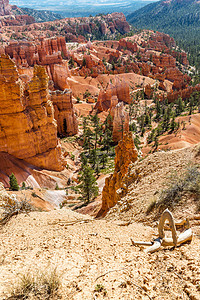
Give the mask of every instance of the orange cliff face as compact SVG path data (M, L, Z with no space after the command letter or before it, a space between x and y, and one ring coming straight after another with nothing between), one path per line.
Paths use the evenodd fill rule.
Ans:
M35 66L33 79L25 84L20 79L15 63L6 55L2 55L0 58L0 119L0 152L6 152L18 158L23 159L29 163L41 168L58 171L62 170L63 168L61 156L61 148L58 143L57 134L57 127L54 115L53 105L50 99L48 88L48 76L43 66Z
M124 178L128 171L129 165L137 160L138 156L138 152L134 144L131 132L125 132L123 136L123 139L120 141L115 149L116 154L115 161L115 168L114 173L109 176L111 177L106 178L105 183L102 194L102 206L97 216L98 217L104 216L108 211L109 209L115 205L118 201L118 190L121 189L121 190L125 189L125 183L123 182L123 178Z

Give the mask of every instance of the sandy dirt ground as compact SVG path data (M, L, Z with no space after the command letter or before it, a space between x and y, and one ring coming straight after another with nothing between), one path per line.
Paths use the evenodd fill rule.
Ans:
M125 300L136 299L191 299L196 300L200 299L200 239L194 228L194 237L192 243L175 249L166 248L150 255L145 253L142 248L132 246L130 239L150 241L157 233L157 228L153 228L137 223L126 225L119 221L95 220L89 217L64 209L47 212L32 212L28 215L24 214L14 217L7 224L0 228L0 299L8 299L8 291L11 287L16 285L21 275L29 273L37 275L38 272L56 268L62 283L62 299L78 300L87 299L121 299ZM103 285L104 292L96 291L97 284Z

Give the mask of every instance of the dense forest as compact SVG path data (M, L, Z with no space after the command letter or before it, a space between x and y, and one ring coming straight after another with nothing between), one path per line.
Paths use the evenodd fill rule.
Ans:
M191 64L195 66L198 72L200 69L200 8L200 3L194 0L171 0L171 2L161 1L154 3L148 5L144 7L129 15L128 14L127 20L134 26L138 28L156 30L170 34L176 41L179 47L183 49L188 53L188 57Z

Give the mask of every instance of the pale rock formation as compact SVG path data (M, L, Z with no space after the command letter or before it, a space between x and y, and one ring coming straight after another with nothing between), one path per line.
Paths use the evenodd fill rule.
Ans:
M114 84L110 83L106 89L100 91L98 99L96 104L95 107L99 112L106 111L107 111L114 106L113 103L113 96L117 97L118 101L122 101L126 103L131 103L129 86L128 82L124 81L116 80L118 81ZM117 99L115 98L114 98L115 100Z
M129 131L129 116L128 112L125 111L123 102L121 102L114 106L110 109L110 114L112 117L113 136L113 140L115 143L120 141L123 137L123 135L124 133Z

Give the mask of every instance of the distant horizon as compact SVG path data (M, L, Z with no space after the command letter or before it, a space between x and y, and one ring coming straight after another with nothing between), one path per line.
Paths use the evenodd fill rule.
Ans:
M65 1L59 0L61 1L51 0L39 0L41 1L33 0L29 0L28 4L26 0L10 0L10 5L16 5L19 7L32 9L39 10L44 10L51 11L55 13L59 14L63 17L89 17L90 15L94 16L100 14L107 14L115 12L122 12L126 16L131 13L153 2L157 2L157 0L109 0L78 0L75 2L72 0Z
M76 5L77 5L80 3L88 5L88 4L92 5L96 5L97 4L102 6L107 5L115 5L124 4L125 6L126 2L128 4L136 2L157 2L161 0L136 0L126 1L120 0L112 1L112 3L108 3L111 1L107 0L103 0L105 1L99 0L94 1L90 0L79 0L74 3L75 2L71 0L64 2L66 1L59 1L61 2L54 0L46 0L40 1L34 0L32 1L30 0L29 3L25 3L28 1L22 0L9 0L9 3L12 5L29 5L27 6L34 5L40 5L41 3L45 3L45 5L50 5L54 4L62 6L67 5L65 6L73 4ZM101 3L98 3L99 2ZM32 4L29 4L30 3Z
M36 1L38 0L30 0L27 4L27 0L9 0L10 5L16 5L20 7L24 7L36 9L47 9L53 7L63 7L83 5L87 6L96 7L117 6L124 6L124 8L127 4L127 7L131 5L147 2L149 3L152 2L157 2L160 0L126 0L128 1L118 0L110 2L109 0L98 0L94 1L90 0L77 0L75 4L73 0L66 1L46 0Z

